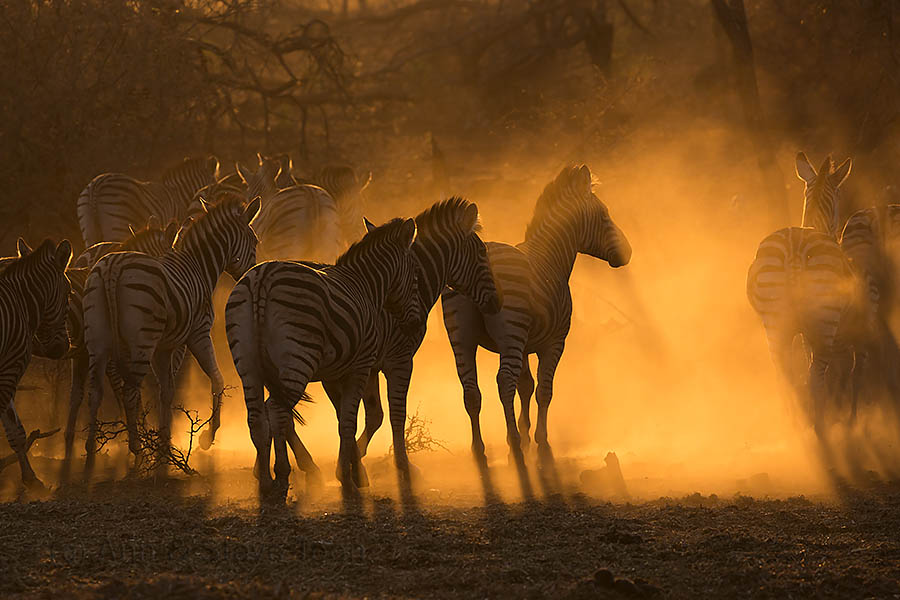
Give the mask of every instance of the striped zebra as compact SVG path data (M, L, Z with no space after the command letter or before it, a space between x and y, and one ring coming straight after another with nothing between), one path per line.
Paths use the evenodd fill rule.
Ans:
M900 205L886 205L859 210L849 217L842 232L840 245L860 283L861 290L859 294L864 319L860 317L858 329L870 333L866 352L859 354L854 372L854 383L851 413L851 418L855 418L858 399L856 393L863 385L870 384L880 386L894 396L900 396L900 374L897 363L900 358L900 351L890 327L897 314L897 289L900 275Z
M226 331L235 366L242 380L251 438L256 448L260 493L262 499L283 503L287 493L290 470L286 442L292 430L291 411L298 400L308 399L305 388L310 381L322 381L330 396L341 399L338 409L340 442L339 462L345 494L361 484L360 456L355 439L359 403L371 370L378 360L381 309L386 308L397 316L399 326L410 332L421 326L422 317L417 295L414 258L411 249L417 233L414 219L395 219L371 231L339 257L335 265L322 271L298 262L270 261L253 267L235 286L226 305ZM269 467L270 447L274 437L275 477L273 482ZM270 401L263 402L263 386L270 392Z
M15 409L14 400L17 386L23 375L34 351L53 359L60 359L69 351L69 340L66 327L69 296L72 290L65 272L73 255L71 245L66 239L57 245L45 240L34 252L20 237L18 241L18 259L7 265L0 277L0 383L0 415L8 441L19 461L22 481L29 488L43 488L42 484L35 474L28 460L25 431Z
M353 168L345 165L328 165L322 168L311 177L306 178L293 176L294 180L299 184L306 184L318 186L328 192L333 199L337 212L338 225L340 233L340 249L344 249L353 241L359 238L364 232L362 226L365 209L363 192L372 180L372 173L368 172L365 176L360 177Z
M262 210L252 226L261 240L257 250L260 260L285 260L304 259L325 263L334 263L341 250L341 237L336 204L331 195L321 187L309 184L295 184L290 174L291 164L289 155L266 157L258 155L259 165L255 172L241 165L236 167L244 186L235 190L233 184L209 186L199 192L189 213L196 216L201 210L200 198L215 204L216 198L225 193L241 193L249 197L259 196L263 199ZM282 176L287 170L288 178Z
M423 318L421 326L411 335L398 326L394 317L386 311L382 311L379 358L369 376L363 400L365 411L365 430L357 442L361 456L365 456L369 441L382 423L384 415L380 395L378 373L383 372L386 378L390 421L392 430L395 463L404 482L409 480L409 465L406 448L405 429L408 391L413 368L413 358L425 337L427 317L445 287L449 287L472 299L477 307L486 314L496 314L501 307L485 245L479 235L480 225L477 205L460 198L454 197L435 204L415 218L418 232L413 248L415 260L419 308ZM300 469L317 478L319 471L294 430L289 439ZM341 405L340 397L331 397L332 402L337 406Z
M538 416L535 437L542 459L553 459L547 437L547 414L552 395L553 378L563 351L571 320L572 300L568 282L577 254L582 253L607 261L614 268L626 265L631 259L631 248L624 234L613 221L606 206L592 193L590 169L584 165L565 167L540 195L525 234L525 241L515 246L499 243L487 243L488 253L503 300L502 310L495 316L482 314L472 300L453 290L442 292L444 323L454 352L458 374L463 388L465 406L471 421L473 454L482 468L487 464L480 427L481 393L478 386L475 357L479 346L501 355L497 381L507 427L507 440L520 473L524 472L523 443L527 444L530 426L529 406L530 394L521 394L522 408L518 431L513 402L528 354L536 353L539 361L537 394Z
M158 381L160 398L159 420L163 451L169 447L174 372L173 354L186 344L211 382L213 398L213 411L208 429L201 435L201 446L210 447L219 426L220 404L224 381L218 368L210 334L213 318L212 293L219 278L225 271L237 281L255 262L257 238L249 224L261 209L258 197L247 205L240 196L222 200L179 232L172 249L159 258L132 252L113 253L101 259L93 268L88 278L85 297L85 341L89 356L88 384L90 415L85 476L90 477L95 457L97 412L102 396L101 376L111 360L125 381L125 404L130 448L138 461L142 450L137 446L136 427L139 414L141 382L152 367Z
M79 196L77 207L78 220L84 242L88 246L105 241L121 241L128 237L130 224L145 223L152 214L164 222L184 218L190 202L197 190L207 185L215 183L218 177L219 161L214 157L201 158L190 158L165 173L159 182L143 182L124 174L108 173L100 175L93 179Z
M851 308L856 292L856 283L846 257L835 239L830 235L812 228L788 227L772 233L761 242L747 277L747 293L750 303L763 322L772 358L777 368L794 387L800 399L808 403L806 408L818 434L822 433L829 401L826 373L837 357L839 327ZM793 369L792 348L793 338L799 334L803 335L812 355L808 370L808 397Z
M178 229L177 223L173 221L163 228L156 217L151 217L145 228L137 231L132 230L132 236L123 242L103 242L90 247L83 252L74 264L84 266L74 266L66 271L73 287L68 316L68 327L72 348L70 355L72 362L72 376L69 403L69 410L65 433L65 456L61 479L66 482L71 460L78 413L83 401L89 366L89 358L84 339L84 294L86 282L91 269L101 258L114 252L137 252L159 257L171 248ZM123 390L124 383L113 365L109 364L106 369L111 386L119 401L124 405Z

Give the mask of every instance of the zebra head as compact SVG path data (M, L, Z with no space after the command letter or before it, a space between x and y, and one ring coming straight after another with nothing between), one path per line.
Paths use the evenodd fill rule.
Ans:
M317 175L315 183L326 190L333 197L337 207L340 230L345 241L353 240L359 238L359 224L365 209L365 200L363 192L368 186L372 178L372 173L368 172L361 178L351 166L331 165L322 168Z
M185 195L183 201L187 202L197 190L216 182L219 174L219 160L214 156L194 158L185 158L183 162L163 174L162 179L163 184L171 188L176 189Z
M146 226L140 230L136 230L130 227L131 237L121 243L117 251L137 251L153 256L160 256L171 248L179 228L177 221L171 220L164 229L155 216L151 216Z
M23 295L29 296L35 301L38 309L38 319L34 337L34 353L50 359L59 359L65 356L71 346L66 326L69 307L69 301L72 289L66 271L72 256L72 248L69 240L63 240L56 246L49 240L44 241L34 252L21 237L17 243L19 260L3 274L7 277L18 277L22 284Z
M834 237L838 235L839 217L840 187L851 171L852 161L848 158L835 169L831 156L826 157L818 171L813 167L804 153L799 151L796 158L796 172L798 177L805 182L804 202L801 226L810 227Z
M280 166L280 171L275 182L278 189L282 189L296 185L293 175L293 163L289 153L283 153L270 157L265 157L258 155L261 161L276 161Z
M592 178L589 168L585 165L569 170L569 188L571 195L571 209L577 214L576 221L582 225L578 229L578 251L585 254L607 261L611 267L616 268L629 264L633 250L625 235L611 218L607 207L592 191Z
M416 218L419 229L417 244L426 253L446 254L445 260L447 265L446 284L454 290L471 298L484 314L497 314L502 305L495 282L485 243L480 237L481 225L477 206L459 197L455 197L437 203ZM420 262L436 262L435 258ZM430 268L423 264L424 269Z
M204 257L203 263L213 270L222 269L237 281L248 270L256 264L256 248L258 244L258 238L250 225L261 209L261 200L258 196L247 204L241 195L231 194L222 196L217 204L212 205L201 199L202 214L197 218L187 217L179 229L172 246L177 251L186 251Z
M396 219L378 228L366 219L363 220L367 231L364 241L374 233L380 231L384 233L384 242L380 244L378 255L373 257L381 264L377 268L385 279L387 293L383 307L398 320L400 327L406 331L413 332L423 325L424 317L419 299L415 257L411 249L417 234L417 227L414 219ZM341 258L352 253L350 249Z
M239 163L235 163L236 170L241 179L247 187L246 196L249 200L258 196L265 200L269 199L278 191L278 187L276 183L281 173L281 164L277 159L265 158L258 154L258 169L254 172Z

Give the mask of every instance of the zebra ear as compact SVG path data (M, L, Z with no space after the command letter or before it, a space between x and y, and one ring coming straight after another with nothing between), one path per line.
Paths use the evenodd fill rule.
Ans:
M810 162L804 152L799 152L796 157L796 169L797 177L809 184L816 178L816 173L815 169Z
M72 257L73 250L70 242L66 239L64 239L57 246L54 253L54 262L61 271L65 271L68 267Z
M360 186L360 192L367 188L371 182L372 180L372 171L368 171L366 176Z
M210 171L213 175L213 179L218 179L220 165L219 161L217 157L213 155L208 157L207 162Z
M27 244L23 238L19 237L17 241L17 253L20 258L27 256L33 252L32 248Z
M244 184L247 184L250 179L254 174L248 169L239 163L235 163L235 168L238 175L241 179Z
M591 185L592 179L590 170L586 165L582 165L578 170L578 181L579 185L589 192L591 191Z
M151 215L148 219L147 225L147 229L160 229L161 227L159 220L155 215Z
M204 213L208 213L211 207L210 203L202 196L198 196L198 199L200 203L201 208L203 209Z
M134 238L137 234L132 224L129 224L128 227L130 234Z
M403 223L401 231L401 239L405 244L407 249L410 249L416 238L417 232L417 228L415 220L413 218L409 218Z
M478 224L478 219L479 215L477 205L473 204L469 204L464 210L462 221L463 230L469 233L475 231Z
M243 214L243 218L248 225L254 220L259 213L261 209L261 196L257 196L245 207Z
M829 178L835 188L839 187L844 181L851 171L852 161L849 157L841 165L836 168Z
M259 151L256 155L258 159L258 165L261 166L263 165L264 159Z
M173 220L168 223L165 229L164 234L165 238L170 246L173 242L178 232L179 228L177 221Z
M364 223L366 230L367 234L375 229L376 229L376 225L375 225L370 221L367 218L363 217Z

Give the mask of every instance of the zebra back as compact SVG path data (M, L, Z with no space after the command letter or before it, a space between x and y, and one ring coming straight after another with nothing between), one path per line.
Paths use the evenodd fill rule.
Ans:
M342 244L345 248L354 240L358 240L365 231L362 226L362 222L365 211L365 201L362 193L371 181L372 175L369 171L365 176L359 177L353 168L345 165L329 165L322 168L312 177L307 179L295 178L296 182L316 185L326 190L334 199L338 214L339 225L342 238Z
M160 182L142 182L124 174L110 173L97 176L79 196L77 207L78 219L85 245L89 246L104 241L120 241L126 239L131 225L145 222L152 214L164 221L184 218L192 198L197 190L216 181L218 170L218 160L214 157L198 159L189 159L165 173Z
M326 263L334 263L340 251L340 236L337 212L333 197L320 187L302 184L281 189L265 204L259 216L253 223L254 229L260 237L260 260L287 260L306 259Z

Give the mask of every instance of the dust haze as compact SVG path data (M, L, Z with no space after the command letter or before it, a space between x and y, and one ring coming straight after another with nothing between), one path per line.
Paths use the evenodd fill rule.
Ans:
M461 195L479 205L485 241L521 242L540 190L568 163L586 163L595 177L595 190L635 249L630 265L614 270L600 260L580 256L571 277L574 319L555 382L548 434L570 489L581 489L580 472L602 468L608 451L617 453L631 497L751 494L782 496L830 493L809 424L772 366L761 322L746 300L746 275L760 239L772 230L757 154L733 77L731 47L707 2L670 3L633 0L634 18L610 5L603 14L616 33L608 64L600 67L583 46L562 47L492 83L491 68L500 72L518 43L529 52L530 25L521 41L505 38L487 52L474 79L452 56L431 52L416 60L401 51L440 30L448 37L472 16L465 12L416 14L400 24L354 23L331 30L359 73L381 72L398 97L374 100L373 81L359 81L360 101L330 110L327 126L313 110L301 145L296 130L282 122L238 140L233 123L206 145L189 143L185 151L215 151L223 161L252 161L256 151L291 151L298 168L340 158L374 174L366 193L368 217L377 223L398 215L414 215L444 195ZM799 225L804 186L794 173L794 154L803 149L817 165L827 153L855 158L843 210L885 202L896 186L882 166L896 163L896 143L872 138L883 106L854 97L853 90L880 87L880 94L896 94L896 81L883 82L881 67L863 68L845 56L811 57L802 45L832 34L839 48L853 47L867 22L848 14L842 38L817 1L786 9L778 2L747 3L761 97L787 199L790 225ZM445 494L477 487L470 451L469 423L438 303L428 319L428 335L416 357L407 411L425 419L431 435L447 447L410 456L423 470L425 487ZM250 490L253 455L240 388L222 332L220 293L216 328L218 357L231 389L225 403L222 429L211 454L196 450L197 469L243 469ZM490 464L506 469L505 425L496 387L497 357L482 349L478 356L484 435ZM314 403L300 407L308 424L300 433L331 483L338 442L335 412L320 386L313 385ZM391 493L393 472L389 460L390 428L387 418L364 459L380 492ZM208 414L208 383L192 363L188 405ZM887 452L896 452L895 431L876 431L882 419L864 409L857 429L886 439ZM435 189L432 138L445 158L450 188ZM147 171L180 156L177 151L139 163ZM314 14L313 3L284 3L296 15ZM183 420L175 417L175 444L186 445ZM23 419L34 421L43 413L21 402ZM400 28L397 39L380 40L390 26ZM96 173L118 166L108 159L95 166ZM880 465L863 454L864 468L879 471ZM861 51L868 57L879 53L874 42ZM508 485L502 493L515 499L516 486Z

